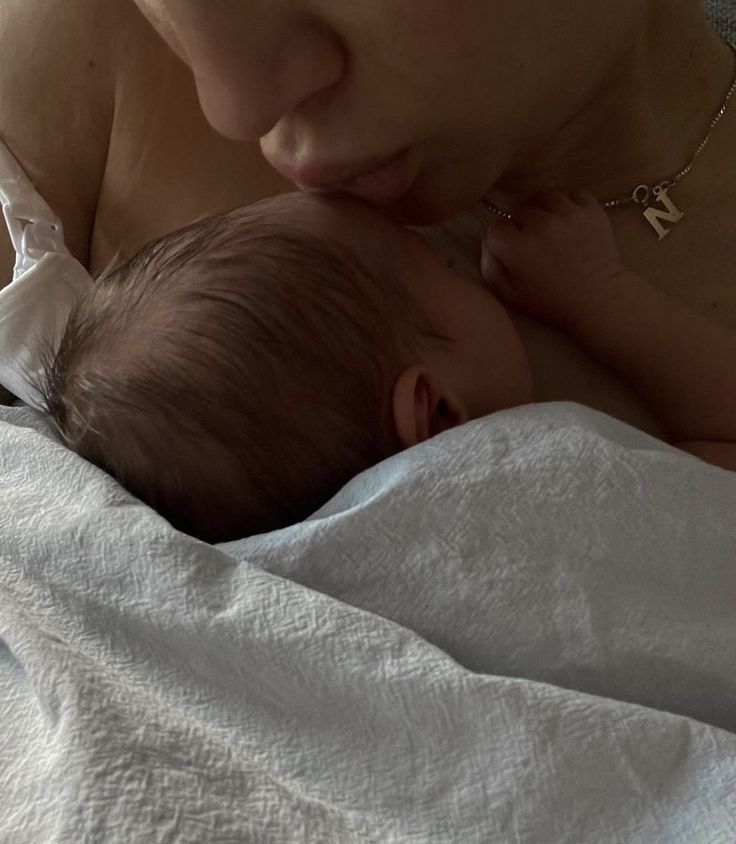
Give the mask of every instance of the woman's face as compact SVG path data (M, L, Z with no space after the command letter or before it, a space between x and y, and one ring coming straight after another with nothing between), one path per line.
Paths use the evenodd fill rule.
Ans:
M302 187L348 191L406 222L427 222L448 216L478 200L521 150L546 130L550 86L554 84L554 67L571 64L566 58L592 25L591 12L615 4L582 0L440 0L135 0L151 22L193 71L203 112L216 130L235 139L260 139L264 153L273 166Z

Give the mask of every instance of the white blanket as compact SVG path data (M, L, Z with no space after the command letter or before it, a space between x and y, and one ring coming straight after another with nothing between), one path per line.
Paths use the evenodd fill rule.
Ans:
M705 0L704 7L714 27L722 36L732 40L736 39L736 0Z
M716 469L591 410L567 402L512 409L445 434L362 475L308 522L287 530L213 548L180 535L106 476L56 444L33 411L0 409L0 842L28 842L315 842L498 842L518 844L733 844L736 829L736 474Z

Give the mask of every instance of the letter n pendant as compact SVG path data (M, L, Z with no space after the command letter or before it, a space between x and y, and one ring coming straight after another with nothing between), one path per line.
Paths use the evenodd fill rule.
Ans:
M662 222L676 224L684 217L684 213L678 209L668 195L666 188L657 186L653 191L657 201L663 205L664 209L653 206L647 207L643 214L648 223L651 225L657 234L660 241L669 234L669 230L662 225Z

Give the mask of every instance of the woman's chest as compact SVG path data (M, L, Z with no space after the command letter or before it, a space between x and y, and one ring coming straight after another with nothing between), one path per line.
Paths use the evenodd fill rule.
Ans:
M691 211L685 210L682 220L670 229L663 241L658 241L654 232L648 231L626 238L636 219L629 219L617 236L625 262L666 294L699 313L720 322L736 331L736 189L731 198L703 203L700 208Z
M113 259L129 257L147 242L201 217L251 203L261 198L295 189L292 185L266 164L258 144L231 141L219 135L210 127L201 111L190 72L149 33L138 33L155 39L149 49L140 48L139 62L131 62L120 76L106 169L101 187L92 241L90 263L93 272L101 270Z

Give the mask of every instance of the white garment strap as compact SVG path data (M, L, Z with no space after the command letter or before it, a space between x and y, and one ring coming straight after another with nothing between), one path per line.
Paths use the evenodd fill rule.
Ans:
M93 283L91 275L69 252L64 242L62 224L35 188L5 145L0 140L0 200L16 254L13 280L0 291L0 383L25 403L43 410L42 396L37 388L43 374L43 361L39 356L39 350L48 350L53 354L60 344L69 315L75 305Z
M3 212L16 254L16 261L14 271L14 280L36 264L47 252L68 253L64 240L62 223L34 187L17 161L4 144L0 140L0 201L2 201Z

